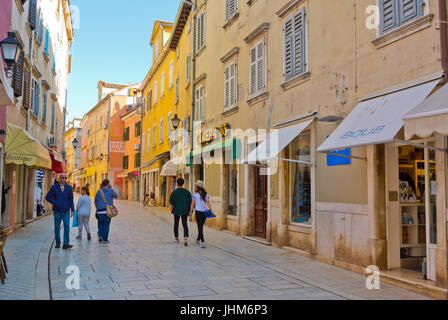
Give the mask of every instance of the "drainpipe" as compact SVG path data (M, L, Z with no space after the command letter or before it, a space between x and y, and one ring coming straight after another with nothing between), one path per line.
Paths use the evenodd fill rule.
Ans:
M439 0L439 12L440 36L441 44L440 42L441 48L441 60L444 77L446 82L448 82L448 45L447 22L447 11L446 0Z
M191 127L191 131L190 148L191 152L189 156L189 160L193 160L190 157L194 150L194 141L193 143L194 135L194 130L195 108L195 90L196 68L196 22L197 16L195 11L197 7L196 0L194 6L192 9L194 13L193 16L193 38L192 43L193 41L192 64L192 110ZM193 190L194 180L194 165L195 164L191 163L190 170L190 189Z

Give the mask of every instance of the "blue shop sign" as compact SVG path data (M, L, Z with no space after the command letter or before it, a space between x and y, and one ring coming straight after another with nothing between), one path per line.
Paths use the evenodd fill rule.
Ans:
M345 148L347 149L342 149L330 151L332 154L327 153L327 166L346 165L352 164L351 163L351 157L350 159L351 153L351 149L349 148ZM344 156L339 156L335 154L339 154Z

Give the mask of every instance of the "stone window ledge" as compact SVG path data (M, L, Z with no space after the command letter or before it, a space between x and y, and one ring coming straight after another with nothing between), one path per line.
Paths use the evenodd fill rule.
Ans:
M288 225L288 231L296 232L300 233L311 234L312 230L312 226L311 225L299 224L294 224L290 223L292 224Z
M196 53L196 57L197 57L206 49L206 45L203 45L205 46L201 46L203 47L199 49Z
M222 113L223 116L226 117L236 113L239 111L239 108L236 104L236 106L229 108Z
M269 95L269 93L268 92L265 92L258 94L252 97L247 100L247 103L251 106L258 103L263 101L267 99Z
M305 72L281 84L281 87L285 90L287 90L294 87L299 85L309 80L310 80L311 73L309 72Z
M233 25L235 21L237 21L240 15L240 13L239 12L235 13L229 20L227 20L223 27L224 30L227 30L231 26Z
M381 48L415 33L431 26L432 21L434 17L434 14L428 14L410 22L383 35L379 36L370 42L375 45L377 49Z

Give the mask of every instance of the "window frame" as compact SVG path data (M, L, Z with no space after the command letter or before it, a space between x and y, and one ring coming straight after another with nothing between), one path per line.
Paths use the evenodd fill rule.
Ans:
M204 94L205 90L204 84L200 84L196 89L195 94L195 102L196 100L195 107L195 121L199 121L204 122L205 114ZM198 117L199 113L201 114L201 118ZM201 95L198 94L201 93Z
M225 21L226 23L236 16L238 13L238 4L239 6L238 0L229 0L225 0ZM231 12L230 9L230 3L233 1L234 3L234 12Z
M307 72L308 68L307 35L307 19L306 8L302 7L296 11L283 21L283 40L284 44L283 49L283 56L284 64L283 62L284 72L284 81L287 82ZM297 49L295 40L298 36L296 32L297 31L296 18L301 14L302 24L302 28L300 29L301 37L303 40L301 44L302 50L303 51L299 52L301 65L299 66L296 65L297 60L296 55L297 54L296 49ZM291 38L290 60L291 66L290 74L288 76L287 57L287 41L286 37L287 27L288 22L291 22L291 28L292 32L290 36Z
M249 54L250 52L249 61L249 98L253 98L266 92L267 92L267 61L266 38L264 37L258 41L250 47ZM264 82L263 85L263 89L258 89L258 83L257 81L259 77L258 62L262 59L263 61L263 78ZM257 90L252 91L252 68L253 64L255 67L255 89ZM263 47L263 58L258 58L258 48L261 43L263 44L262 49ZM255 60L253 63L251 54L253 49L255 49Z
M234 59L227 64L224 69L224 111L228 110L236 106L237 105L238 97L238 92L237 87L238 89L237 64L236 59ZM231 95L232 89L232 78L234 81L233 87L234 93L234 100L233 102L231 101L232 93ZM226 90L227 83L229 86L229 93L228 91L229 96L227 97L227 89ZM229 71L229 77L230 78L226 79L226 75L228 69ZM234 73L233 78L231 74L232 67L233 66ZM227 98L228 98L229 99L229 103L227 105Z
M414 17L407 19L403 19L401 10L400 5L400 0L388 0L393 2L393 7L397 15L393 19L393 25L390 27L385 26L385 15L383 14L384 10L384 0L377 0L377 3L379 11L379 23L378 34L381 36L398 29L403 26L408 24L425 15L425 9L428 5L427 0L411 0L416 2L416 13Z

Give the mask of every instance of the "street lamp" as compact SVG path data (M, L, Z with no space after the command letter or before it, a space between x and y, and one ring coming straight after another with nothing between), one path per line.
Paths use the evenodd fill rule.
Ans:
M0 44L2 51L3 58L7 66L6 71L7 69L7 75L10 79L12 76L12 71L14 63L16 63L20 54L21 50L21 46L19 42L17 41L16 37L15 32L8 32L8 37L0 42Z
M177 130L180 124L181 119L179 119L177 114L175 114L174 118L171 120L174 130Z
M77 149L78 145L78 140L77 142L76 136L72 142L72 146L73 144L74 149Z

